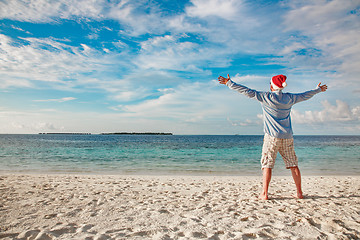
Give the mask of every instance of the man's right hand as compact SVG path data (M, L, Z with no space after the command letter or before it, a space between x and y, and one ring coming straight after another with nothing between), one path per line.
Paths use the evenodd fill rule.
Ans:
M325 92L327 89L328 88L326 84L322 85L321 86L321 81L318 85L318 87L320 87L322 92Z
M227 84L227 83L230 79L230 77L228 73L227 78L225 78L221 76L218 77L218 80L220 84Z

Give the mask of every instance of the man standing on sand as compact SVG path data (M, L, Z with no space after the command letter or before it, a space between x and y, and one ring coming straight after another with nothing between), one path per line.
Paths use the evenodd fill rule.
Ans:
M262 105L263 110L264 128L265 133L261 161L263 176L263 189L258 199L268 200L268 190L276 157L278 152L280 153L285 163L286 168L290 169L296 186L297 192L296 197L302 199L303 195L301 185L301 175L298 166L298 160L294 150L293 135L290 116L291 108L296 103L307 100L314 96L315 94L327 91L327 86L319 83L316 89L297 94L289 93L283 93L282 90L287 86L286 82L286 76L282 75L278 75L271 78L270 85L270 92L261 92L247 88L247 87L233 82L228 73L227 78L220 76L218 78L220 84L225 84L231 89L235 90L249 97L258 100Z

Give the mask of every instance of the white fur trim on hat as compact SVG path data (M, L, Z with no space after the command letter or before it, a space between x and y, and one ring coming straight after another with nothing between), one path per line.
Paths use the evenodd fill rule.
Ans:
M282 88L279 87L274 84L272 79L271 77L271 82L270 82L273 89L276 90L280 90L284 89L287 85L287 83L285 82L282 83Z

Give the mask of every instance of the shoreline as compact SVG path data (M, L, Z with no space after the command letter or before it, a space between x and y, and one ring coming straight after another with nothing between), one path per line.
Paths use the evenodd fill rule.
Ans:
M353 239L360 238L360 223L358 216L360 209L360 176L317 176L303 177L303 188L305 199L294 199L295 188L291 176L273 176L269 192L271 200L263 201L257 199L261 186L261 176L191 176L95 175L61 174L0 174L0 193L3 197L0 201L0 239L155 239L241 239L256 238L287 239L314 239L318 238L341 239Z
M60 170L56 171L43 170L35 170L31 171L27 170L0 170L0 176L3 175L60 175L99 176L116 176L120 177L122 176L127 177L136 176L140 177L145 176L149 176L180 177L184 176L191 177L258 177L262 178L262 172L260 168L257 173L253 172L235 171L231 172L221 171L158 171L140 171L136 170L132 171L124 171L120 172L112 171L64 171ZM302 178L303 177L336 177L359 176L359 173L355 172L347 173L340 173L332 171L325 172L325 171L305 171L300 168ZM274 168L272 176L275 177L291 177L291 171L288 169L282 169Z

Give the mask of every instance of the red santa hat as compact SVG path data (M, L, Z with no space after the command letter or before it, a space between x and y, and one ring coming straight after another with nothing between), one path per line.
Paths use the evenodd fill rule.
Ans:
M274 90L281 90L287 86L287 83L285 82L287 78L285 75L276 75L278 76L273 76L271 79L271 85Z

